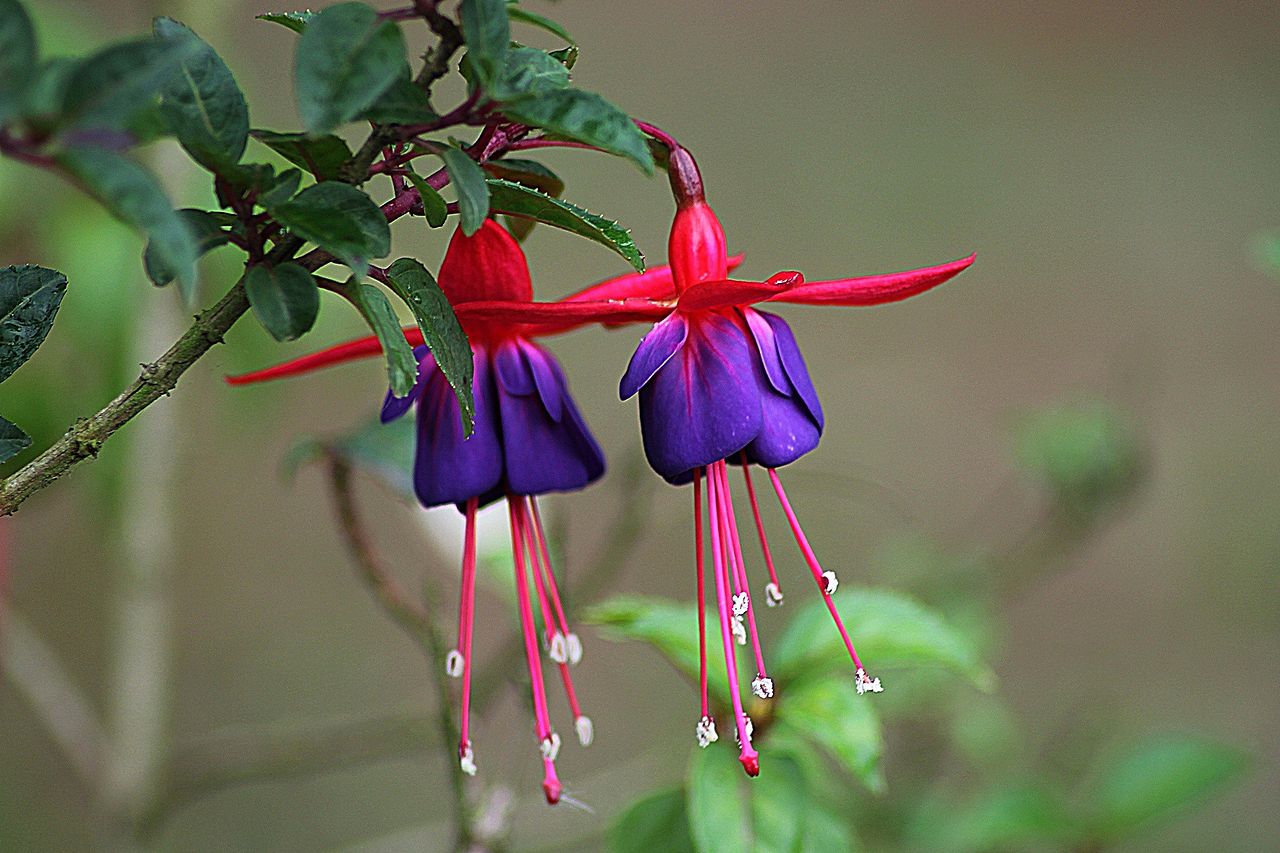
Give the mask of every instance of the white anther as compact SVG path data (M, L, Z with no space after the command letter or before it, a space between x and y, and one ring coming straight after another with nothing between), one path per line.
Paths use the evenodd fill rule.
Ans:
M454 649L449 651L446 657L445 666L447 674L452 677L457 678L462 676L464 669L464 658L458 650Z
M859 668L856 672L856 691L860 695L870 692L875 693L883 692L883 687L878 677L873 679L867 675L864 669Z
M594 737L594 733L592 721L584 715L576 718L575 723L575 727L580 745L584 747L590 746Z
M768 607L773 607L780 606L783 602L783 595L777 584L770 582L765 588L766 603Z
M477 772L477 767L474 758L474 753L469 743L463 750L460 756L460 766L463 772L470 776L475 776Z
M570 632L566 637L566 641L568 661L570 665L576 665L581 661L583 654L583 645L579 636L575 633Z
M735 617L731 622L732 631L738 645L745 645L747 641L747 633L742 620L740 617Z
M774 691L772 679L764 676L757 676L752 682L751 686L753 694L762 699L767 699L772 698Z
M552 637L549 646L549 655L552 660L558 664L563 664L567 662L568 656L565 636L561 632L556 632Z
M753 734L753 724L750 717L744 715L744 726L747 739L749 743ZM735 738L735 742L741 747L741 742L736 725L734 730Z
M827 571L822 574L825 585L825 594L830 595L834 594L838 587L839 583L838 579L833 571Z
M703 716L698 722L696 728L696 734L699 747L706 748L709 744L718 740L718 734L716 730L714 719L708 716Z
M548 737L543 739L540 743L540 749L544 759L554 761L558 755L561 744L560 736L553 731Z
M732 611L735 616L740 617L747 613L749 606L749 597L747 592L743 591L734 595L732 599Z

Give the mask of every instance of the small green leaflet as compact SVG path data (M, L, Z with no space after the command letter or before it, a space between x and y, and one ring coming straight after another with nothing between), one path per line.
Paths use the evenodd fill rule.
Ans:
M481 86L487 90L497 78L504 66L504 60L510 40L510 31L508 15L504 0L462 0L459 10L468 61Z
M172 19L162 17L155 20L154 28L157 38L164 42L191 46L192 53L161 89L161 114L178 140L194 159L212 172L219 173L238 164L247 143L249 124L248 108L243 95L227 66L212 48L188 28Z
M373 9L360 3L342 3L325 9L309 21L298 44L295 59L295 86L299 109L305 126L313 134L324 133L356 118L373 105L397 79L406 60L404 39L399 27L389 21L381 20Z
M33 25L22 4L14 0L0 0L0 122L5 121L20 108L21 97L37 67L37 46Z
M257 266L250 268L245 277L245 289L254 314L266 330L278 341L294 340L312 328L320 306L319 291L314 279L306 269L296 263L284 263L275 267Z
M419 262L410 258L400 258L387 269L388 285L410 308L438 367L453 388L459 402L465 436L470 436L473 430L474 402L472 385L474 366L474 359L468 339L453 311L452 305L428 270Z
M631 160L646 174L653 174L654 162L644 137L626 113L597 94L577 89L543 91L535 96L524 97L502 104L501 111L513 120L600 148Z
M229 235L223 228L219 215L201 210L187 208L178 211L195 243L197 256L202 256L213 249L229 242ZM158 248L149 241L144 252L144 269L149 279L157 286L165 286L173 281L174 275L161 259Z
M490 191L486 181L485 174L479 165L460 149L449 147L444 149L439 153L445 164L457 194L461 228L467 236L473 235L483 224L488 215L490 202Z
M147 38L111 45L77 63L66 81L62 106L63 120L72 127L124 130L145 111L154 108L161 90L181 74L181 64L197 54L202 43L197 40L163 41Z
M526 23L542 29L553 34L567 42L572 46L576 46L577 42L561 24L539 14L527 10L509 0L507 4L507 14L511 20Z
M36 350L44 340L52 326L67 286L67 278L57 271L34 265L22 265L0 268L0 383L12 375Z
M382 257L390 252L390 230L382 211L364 192L347 184L329 181L310 186L286 203L272 210L275 218L297 236L314 243L332 254L359 275L363 275L371 258Z
M423 205L425 217L430 227L435 228L441 227L445 223L448 213L447 204L439 192L422 178L410 169L407 173L407 178L418 192Z
M607 836L609 853L649 853L658 849L668 853L696 853L690 836L684 791L680 788L668 788L646 796L625 809L610 828Z
M390 303L383 292L377 286L357 282L354 278L349 282L350 292L357 307L379 340L386 358L389 381L393 395L401 398L407 396L414 387L417 377L417 363L412 350L405 338L398 319Z
M336 180L343 164L353 156L347 143L340 137L330 134L315 136L298 133L281 133L260 129L250 131L253 137L294 164L305 169L319 181Z
M507 53L501 74L490 88L490 92L496 100L508 101L566 88L569 84L569 73L567 67L543 50L521 46L512 48Z
M841 766L875 793L883 792L885 784L880 762L884 747L880 723L873 703L868 696L859 696L851 678L840 680L824 676L789 685L785 692L780 692L777 701L779 725L792 729L835 757Z
M0 463L5 462L23 451L32 444L32 440L19 427L0 416Z
M566 201L553 197L521 184L498 178L489 178L487 182L489 189L489 205L493 210L534 220L563 229L595 241L619 254L640 273L646 268L644 258L628 231L616 222L597 215Z
M398 78L362 115L368 121L380 124L398 124L402 125L423 124L435 121L439 116L431 107L425 91L413 82L407 64Z
M311 19L315 17L317 13L310 10L276 13L267 13L256 15L255 19L279 24L297 33L302 33Z

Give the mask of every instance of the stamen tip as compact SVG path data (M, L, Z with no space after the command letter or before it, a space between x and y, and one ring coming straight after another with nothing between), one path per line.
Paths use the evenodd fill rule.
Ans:
M746 645L747 639L747 634L746 629L740 616L734 616L731 622L732 633L738 645Z
M856 679L855 684L858 695L862 695L866 693L881 693L884 689L879 678L872 678L866 673L864 669L860 668L856 672L855 677Z
M543 758L548 761L554 761L557 757L561 744L561 740L559 736L556 732L551 732L549 736L540 741L539 747Z
M583 645L578 635L572 632L566 635L566 642L568 661L570 665L576 665L581 661L583 654Z
M452 649L447 654L445 663L446 673L451 677L458 678L462 676L464 668L464 659L461 653L456 649Z
M735 594L732 599L732 612L735 617L740 617L747 613L749 606L749 596L747 592L743 591Z
M575 721L575 728L581 746L585 747L590 746L593 741L594 735L593 723L590 718L584 715L578 717Z
M474 753L469 743L461 747L459 751L460 758L459 759L460 766L463 772L470 776L475 776L477 772L477 767L474 758Z
M568 654L565 635L557 631L552 637L549 644L549 655L552 660L558 664L565 664L568 660Z
M703 716L699 721L696 727L696 734L699 747L706 748L709 744L718 740L718 734L716 730L714 719L709 716Z
M768 607L782 606L784 596L777 584L771 582L765 586L765 593L766 603Z
M826 571L821 574L824 581L824 590L827 595L833 595L837 590L839 583L838 579L833 571Z
M764 699L772 698L774 694L774 688L772 679L762 675L757 675L751 685L753 694L759 698Z

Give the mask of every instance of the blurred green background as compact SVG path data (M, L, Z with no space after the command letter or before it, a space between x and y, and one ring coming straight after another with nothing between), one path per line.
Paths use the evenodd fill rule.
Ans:
M814 280L933 264L977 250L978 263L958 280L918 300L874 310L787 309L828 413L824 444L786 473L810 537L845 582L911 590L938 606L970 554L1007 551L1044 520L1044 492L1020 472L1015 438L1030 412L1102 400L1137 433L1144 478L1083 540L1052 544L1038 571L1000 593L987 639L1002 698L1025 731L1025 756L1049 757L1072 787L1091 784L1077 751L1159 731L1193 731L1253 753L1245 781L1195 814L1128 844L1134 850L1262 850L1280 845L1277 751L1280 533L1280 352L1275 345L1280 284L1254 246L1280 223L1278 7L1229 3L615 3L530 4L567 25L584 48L574 79L677 135L699 158L710 196L749 278L797 268ZM305 468L289 483L278 464L299 434L339 432L365 423L382 399L384 372L374 361L287 383L231 391L219 377L359 333L355 315L328 301L317 334L286 348L247 321L187 376L173 398L155 406L89 463L0 523L9 551L9 601L100 708L108 708L114 579L138 560L162 559L176 600L172 733L179 743L232 727L429 708L433 699L421 659L350 575L319 472ZM0 263L36 262L64 271L72 282L49 342L0 392L0 410L44 444L111 398L186 322L175 294L144 283L140 240L62 182L0 160ZM601 641L589 630L577 686L598 733L591 750L564 749L560 764L569 791L595 811L542 805L523 698L509 690L475 735L484 779L510 784L519 848L590 849L623 804L684 772L697 697L651 649ZM154 840L164 850L443 849L446 812L440 755L414 753L297 779L230 787L174 811ZM226 57L249 99L255 127L296 128L289 79L295 35L251 16L276 8L259 2L38 2L31 5L46 53L72 53L146 30L154 13L184 18ZM0 681L0 849L86 849L101 842L101 818L20 692ZM579 332L553 342L586 415L615 464L595 493L547 501L566 533L569 583L599 549L627 492L639 438L633 403L619 404L615 387L640 332ZM617 160L558 150L540 157L568 180L567 198L628 224L653 263L662 260L671 207L666 187ZM691 597L686 492L656 485L637 540L609 590ZM384 550L410 584L427 579L447 605L456 596L456 558L426 549L417 510L370 484L360 492ZM526 244L538 294L548 299L622 270L617 258L578 238L540 227ZM164 142L147 151L182 205L209 202L204 184ZM445 235L414 221L396 225L397 251L437 266ZM911 776L912 725L889 722L887 782ZM501 597L484 596L476 644L491 649L514 622ZM210 303L237 275L226 249L205 261L202 300ZM938 769L953 792L980 782L980 771L954 761Z

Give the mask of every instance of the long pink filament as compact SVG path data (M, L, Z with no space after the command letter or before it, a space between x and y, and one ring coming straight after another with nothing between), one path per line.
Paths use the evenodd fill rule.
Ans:
M474 605L476 558L476 515L478 507L478 498L470 498L466 506L466 520L459 623L459 644L463 659L459 755L463 756L470 744L469 733L469 716L471 692L472 639L474 624Z
M732 497L728 482L726 462L721 461L714 464L722 497L722 523L724 527L726 541L732 545L728 555L737 573L739 590L747 593L747 601L746 620L757 668L757 675L763 678L767 676L762 650L754 617L754 606L751 599L732 502Z
M749 464L744 451L742 455L742 469L763 556L771 580L776 590L780 591L780 586L767 538L749 469Z
M529 503L532 513L533 529L537 536L537 541L543 564L546 568L546 584L550 593L551 601L558 619L561 632L567 637L569 633L568 623L559 593L554 573L551 569L551 563L548 544L537 503L535 497L529 497Z
M708 673L706 651L706 633L703 537L701 502L701 490L702 468L694 471L693 491L694 497L694 513L697 601L699 642L701 713L702 718L709 718L708 685Z
M795 513L791 506L775 469L767 469L772 484L783 509L798 545L804 556L831 616L840 634L855 667L860 670L864 669L851 640L836 609L831 596L826 590L826 583L822 576L823 571L801 528Z
M529 558L533 566L535 583L541 602L542 610L548 645L555 631L547 606L543 590L547 578L551 576L551 569L546 549L538 549L535 542L534 532L535 524L527 512L523 520L522 537L527 546ZM583 716L576 694L567 662L556 661L559 668L567 700L575 720ZM533 498L529 497L528 503L533 505Z

